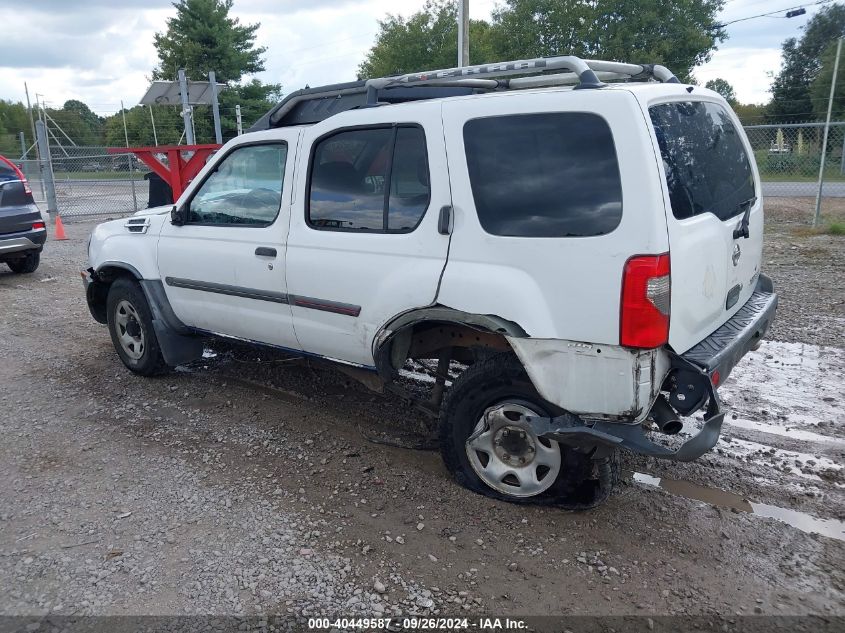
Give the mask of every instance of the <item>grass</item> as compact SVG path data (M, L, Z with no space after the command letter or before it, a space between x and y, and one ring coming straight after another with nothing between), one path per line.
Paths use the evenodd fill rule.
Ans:
M826 225L817 227L803 226L792 228L792 233L797 236L805 237L822 235L845 236L845 223L839 222L832 222Z

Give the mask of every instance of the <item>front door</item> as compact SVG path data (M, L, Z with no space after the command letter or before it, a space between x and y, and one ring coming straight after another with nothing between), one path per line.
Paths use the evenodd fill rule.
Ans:
M158 264L165 291L175 313L186 325L200 330L298 350L288 303L284 264L289 222L290 184L285 176L292 172L298 132L286 131L270 140L233 146L181 203L186 210L187 223L180 226L166 223L162 230L158 246Z
M429 104L403 104L401 123L385 123L383 118L392 108L374 108L355 112L355 127L339 129L335 117L304 132L303 147L311 148L308 169L297 175L297 192L305 192L292 206L290 243L287 258L288 282L295 330L302 348L308 352L365 366L374 365L372 342L382 325L397 315L411 309L432 304L436 298L439 279L446 261L450 235L438 233L438 217L441 207L451 204L440 111Z

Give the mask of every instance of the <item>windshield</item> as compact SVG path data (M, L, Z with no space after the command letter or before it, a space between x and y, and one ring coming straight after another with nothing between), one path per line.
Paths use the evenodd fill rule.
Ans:
M740 136L725 108L717 104L705 102L676 102L652 106L649 110L662 157L673 214L677 219L684 219L703 213L712 213L722 220L726 220L743 212L755 198L755 188L752 168Z

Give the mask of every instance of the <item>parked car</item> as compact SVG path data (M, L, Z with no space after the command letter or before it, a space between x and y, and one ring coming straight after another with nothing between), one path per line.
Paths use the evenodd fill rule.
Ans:
M0 154L0 263L6 263L14 273L32 273L38 268L40 261L40 254L46 239L46 225L34 201L31 189L21 169L14 163Z
M332 361L372 386L402 390L399 371L410 361L437 363L430 399L421 403L439 414L441 453L450 472L466 488L501 499L585 507L606 499L615 476L617 448L668 460L693 460L716 445L724 416L716 390L744 354L758 346L774 317L777 301L770 279L762 274L763 206L754 154L731 107L716 92L680 83L666 68L559 57L430 72L297 91L271 110L248 133L227 142L173 205L97 226L90 242L90 268L83 273L92 317L108 326L118 356L131 371L148 376L201 356L204 336L226 337ZM682 430L681 418L703 410L704 421L697 434L669 446L661 439ZM492 76L525 75L508 81ZM636 80L604 84L607 78Z

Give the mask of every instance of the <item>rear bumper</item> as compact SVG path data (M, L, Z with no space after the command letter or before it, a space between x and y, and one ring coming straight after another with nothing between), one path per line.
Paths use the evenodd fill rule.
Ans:
M615 448L623 448L639 454L675 461L692 461L713 448L719 439L725 414L721 409L715 386L722 383L742 357L757 346L774 319L778 300L771 281L767 276L760 275L754 292L744 306L729 320L709 336L683 355L671 354L671 369L663 389L669 389L669 400L674 408L684 415L688 415L706 405L705 420L699 432L674 449L652 441L640 423L624 424L600 421L592 423L570 413L553 418L528 418L529 422L539 436L555 440L600 457Z
M683 358L700 368L713 378L716 385L721 385L742 357L758 345L774 320L778 302L778 296L774 291L771 279L761 274L752 295L734 316L705 339L683 354Z
M33 250L41 251L46 240L46 229L39 229L20 232L0 234L0 257L7 254L16 253Z

